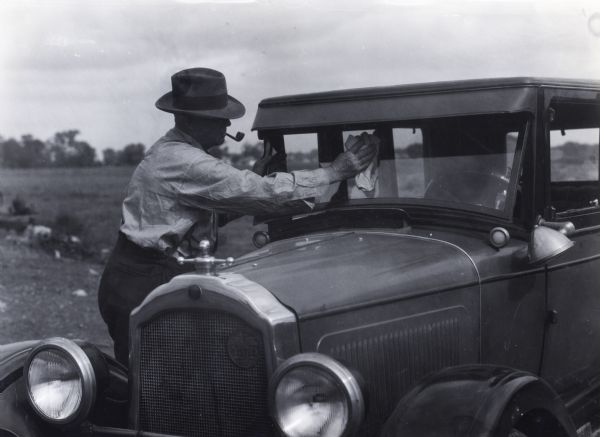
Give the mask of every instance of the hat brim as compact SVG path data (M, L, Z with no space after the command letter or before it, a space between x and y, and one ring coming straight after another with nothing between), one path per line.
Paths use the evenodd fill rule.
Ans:
M155 105L158 109L169 113L180 114L186 114L199 117L222 119L234 119L242 117L245 113L245 108L243 104L233 97L228 95L228 99L227 104L224 108L208 110L192 110L179 108L175 106L172 92L168 92L156 101Z

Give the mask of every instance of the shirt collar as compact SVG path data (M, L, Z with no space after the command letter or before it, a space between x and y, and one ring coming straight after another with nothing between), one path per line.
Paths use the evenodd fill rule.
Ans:
M168 131L165 136L167 139L176 141L181 142L187 143L198 149L204 150L201 144L192 137L176 127L174 127Z

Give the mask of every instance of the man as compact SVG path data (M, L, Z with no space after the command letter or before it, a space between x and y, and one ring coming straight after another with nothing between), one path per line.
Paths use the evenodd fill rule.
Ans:
M181 71L172 76L172 91L161 97L156 103L157 108L175 115L175 126L153 145L133 173L122 208L122 220L118 240L102 276L99 292L99 308L115 344L115 357L123 364L128 364L128 326L130 311L140 304L150 291L190 268L177 265L175 257L179 255L193 256L197 254L199 241L206 238L215 244L219 213L231 213L235 215L265 213L305 199L317 197L328 185L354 176L366 168L375 156L375 147L359 143L337 157L330 167L313 170L262 176L247 170L239 170L208 154L209 148L223 144L229 120L242 117L246 110L241 103L227 94L225 77L219 71L203 68L194 68ZM271 157L267 157L254 168L265 167Z

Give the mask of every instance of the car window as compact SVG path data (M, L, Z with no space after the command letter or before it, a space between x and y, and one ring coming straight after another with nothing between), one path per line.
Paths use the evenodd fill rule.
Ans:
M307 134L301 134L285 135L284 139L286 147L287 161L287 166L289 171L300 170L313 169L318 166L318 142L316 133L309 133Z
M552 119L548 135L550 147L550 194L552 207L558 212L572 212L593 207L598 207L600 196L600 171L599 160L600 138L600 105L579 104L570 102L564 103L554 103L551 109L551 115Z
M445 206L458 209L489 210L493 213L512 214L506 207L515 197L516 185L513 169L518 165L517 157L525 137L525 132L529 117L525 114L490 114L473 116L452 117L405 122L364 125L357 127L328 127L315 133L283 134L283 141L287 155L287 166L289 171L327 167L343 149L350 136L358 136L364 133L377 137L379 150L373 172L324 187L314 203L326 206L333 202L376 199L383 199L402 204Z
M393 128L393 134L394 154L396 174L396 180L399 197L423 197L425 192L424 162L423 151L423 137L421 128Z
M347 188L348 199L383 198L412 199L420 203L437 203L454 204L503 211L506 204L519 133L525 129L525 119L504 115L460 117L446 119L422 121L410 126L391 127L391 134L384 128L376 128L369 131L381 139L377 179L374 190L361 189L354 180L348 181ZM356 130L344 132L344 139L349 134L356 134Z
M551 182L579 181L598 181L599 175L598 155L599 139L599 128L582 129L554 130L550 131L551 173Z

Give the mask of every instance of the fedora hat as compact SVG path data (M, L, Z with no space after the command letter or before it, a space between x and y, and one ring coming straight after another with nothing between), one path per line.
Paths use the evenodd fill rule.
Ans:
M227 94L227 89L225 77L221 72L206 68L191 68L175 73L171 78L172 90L158 99L155 104L157 108L165 112L187 114L194 116L208 118L233 119L242 117L245 113L245 108L242 103Z

